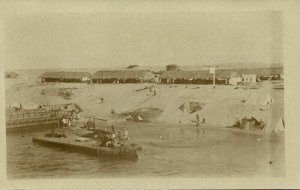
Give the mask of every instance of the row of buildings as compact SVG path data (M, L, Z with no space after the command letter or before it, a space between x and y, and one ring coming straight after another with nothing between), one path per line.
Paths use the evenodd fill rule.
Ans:
M86 72L46 72L40 76L42 82L68 82L79 83L83 82L88 83L100 83L98 84L107 83L151 83L174 84L212 84L213 78L213 74L210 74L209 71L205 70L185 71L181 70L168 71L154 72L147 70L100 70L93 74ZM261 80L272 80L283 79L283 67L278 67L276 68L246 69L217 70L215 74L215 84L226 84L235 85L241 83L255 83Z

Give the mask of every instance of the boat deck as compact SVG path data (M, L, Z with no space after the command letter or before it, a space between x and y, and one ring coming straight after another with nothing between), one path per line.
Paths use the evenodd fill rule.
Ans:
M72 134L67 134L67 137L47 137L45 136L33 137L33 142L41 144L48 146L54 146L73 151L100 156L108 156L118 158L122 158L137 159L138 155L135 148L130 146L124 146L109 148L111 147L102 147L96 146L97 142L96 140L89 138L85 141L77 141L75 140L79 138L79 136Z

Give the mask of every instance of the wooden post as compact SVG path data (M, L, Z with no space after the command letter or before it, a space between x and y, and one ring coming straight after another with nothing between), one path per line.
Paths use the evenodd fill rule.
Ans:
M216 67L212 66L214 67L210 67L209 72L213 74L213 88L215 88L215 77Z
M96 126L95 121L95 116L93 119L93 126L94 124L93 128L94 130Z
M213 74L213 88L215 88L215 71Z

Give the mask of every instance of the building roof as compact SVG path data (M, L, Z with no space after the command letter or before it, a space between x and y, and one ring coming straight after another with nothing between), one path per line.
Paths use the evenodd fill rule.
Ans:
M277 75L283 74L283 67L275 67L273 68L264 68L248 69L241 69L236 71L240 73L241 74L255 74L259 76Z
M277 67L273 68L266 68L246 69L224 69L216 70L216 78L219 79L227 79L233 77L239 77L242 75L256 75L261 76L276 75L283 74L283 67ZM173 71L164 71L160 76L160 78L165 79L211 79L214 75L210 74L208 70L195 70L191 71L175 70Z
M193 71L164 71L161 75L160 77L162 78L169 79L176 79L174 78L181 79L212 79L213 77L213 75L207 70L195 70ZM236 77L240 75L234 70L216 70L216 78L219 79L227 79L231 77Z
M92 77L94 79L150 79L154 78L154 74L152 72L145 70L100 70L93 74Z
M39 77L46 78L57 78L74 79L81 79L83 77L90 77L91 75L90 73L86 72L66 72L63 71L59 72L46 72Z
M235 70L231 69L229 71L229 69L227 70L223 69L221 70L216 70L216 78L221 79L227 79L237 77L241 77L240 73Z
M199 79L207 79L212 78L212 74L209 73L209 71L198 70L196 71L189 71L176 70L172 71L164 71L160 76L160 78L165 79Z

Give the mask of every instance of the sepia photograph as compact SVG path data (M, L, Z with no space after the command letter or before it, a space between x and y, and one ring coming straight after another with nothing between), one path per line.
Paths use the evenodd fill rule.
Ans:
M106 11L98 12L72 11L48 12L44 11L24 12L20 11L7 15L2 19L3 55L4 105L6 176L7 180L88 179L179 178L286 178L286 122L284 105L285 87L285 67L283 43L284 21L283 12L278 10L232 11L165 11Z

